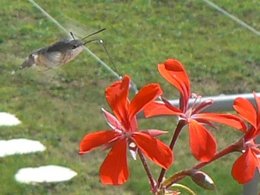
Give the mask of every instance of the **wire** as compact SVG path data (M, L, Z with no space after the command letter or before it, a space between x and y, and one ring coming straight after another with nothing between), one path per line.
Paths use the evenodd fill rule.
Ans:
M231 14L226 11L217 5L212 2L208 0L202 0L206 3L211 7L217 10L223 14L227 16L239 24L243 27L246 28L252 32L259 36L260 34L260 32L255 29L243 21Z

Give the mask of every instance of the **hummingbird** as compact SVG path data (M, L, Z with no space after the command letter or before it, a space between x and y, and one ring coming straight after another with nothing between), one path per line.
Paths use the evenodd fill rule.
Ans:
M93 39L88 41L84 41L85 39L89 37L105 30L105 28L99 30L88 35L81 39L75 39L75 38L72 32L70 33L73 39L71 40L65 40L59 41L47 47L41 48L31 53L25 60L21 65L21 69L26 68L34 66L41 66L49 68L54 68L68 63L77 57L83 50L85 45L90 42L95 41L98 39Z

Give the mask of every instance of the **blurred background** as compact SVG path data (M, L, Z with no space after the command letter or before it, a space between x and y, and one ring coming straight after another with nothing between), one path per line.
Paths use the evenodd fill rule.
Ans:
M10 112L14 114L22 121L21 125L14 127L0 127L0 139L9 139L23 137L39 140L48 148L45 152L25 155L17 155L4 158L0 158L0 194L111 194L149 194L149 187L147 178L139 161L135 161L129 158L131 176L126 184L120 187L104 186L99 183L98 171L107 151L98 150L83 156L78 155L79 142L85 134L89 132L108 128L100 111L102 107L109 109L104 94L105 87L117 79L85 51L73 61L56 69L41 71L34 68L30 69L18 70L20 65L32 51L69 37L28 1L17 1L0 0L0 85L0 106L1 112ZM166 97L172 99L178 98L178 92L164 80L160 76L157 70L157 64L169 58L176 58L184 64L190 76L193 92L205 96L225 94L250 93L254 91L260 92L260 42L259 35L247 29L211 7L205 1L181 0L168 1L136 0L131 1L109 0L98 1L90 0L40 0L35 1L69 31L73 32L79 38L102 28L107 30L95 36L102 39L111 57L111 61L101 46L96 43L91 43L86 46L121 75L129 74L139 88L150 82L158 82L162 85ZM19 184L14 179L14 175L20 167L47 165L49 164L62 165L71 168L77 172L78 176L67 182L54 184L31 185ZM217 189L211 193L197 186L188 178L180 182L189 186L199 194L240 194L243 187L233 180L230 172L234 161L240 155L234 153L204 168L215 182ZM229 0L214 0L218 5L256 29L260 29L259 1L254 0L235 1ZM187 131L183 131L174 151L176 159L170 173L190 167L196 163L189 150ZM171 132L175 127L175 119L170 117L145 120L140 120L140 129L155 128ZM220 126L212 131L217 138L219 150L239 138L240 132ZM155 176L159 173L160 169L152 164ZM165 143L169 142L169 137L163 136Z

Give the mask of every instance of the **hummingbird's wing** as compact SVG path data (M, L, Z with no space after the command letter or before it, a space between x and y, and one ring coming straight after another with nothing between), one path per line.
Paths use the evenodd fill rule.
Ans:
M42 54L44 55L39 55L39 60L38 60L40 65L44 65L51 68L56 66L60 65L63 58L64 58L64 54L62 52L56 51L54 52L49 52Z
M46 48L46 51L49 52L65 52L69 49L70 49L71 46L70 43L72 41L68 40L63 40L58 42L57 42L50 46Z
M84 42L80 40L64 40L55 43L52 45L42 50L42 52L48 59L49 64L53 64L51 66L66 64L67 63L74 59L77 55L83 51Z

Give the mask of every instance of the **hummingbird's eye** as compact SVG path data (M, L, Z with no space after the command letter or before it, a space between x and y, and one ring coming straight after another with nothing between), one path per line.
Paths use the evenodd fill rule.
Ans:
M73 45L72 48L72 49L76 49L78 46L77 45Z

